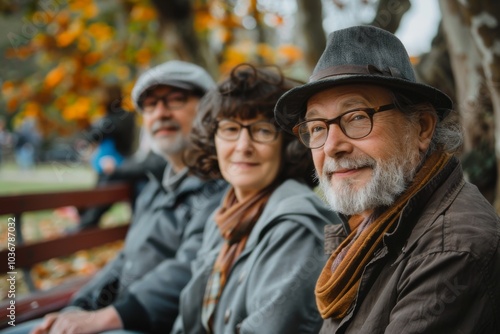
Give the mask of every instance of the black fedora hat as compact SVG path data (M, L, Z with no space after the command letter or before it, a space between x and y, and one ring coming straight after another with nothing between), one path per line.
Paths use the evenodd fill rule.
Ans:
M362 83L380 85L405 95L415 102L429 102L436 108L440 121L444 118L452 107L452 101L448 96L436 88L417 82L414 71L405 47L395 35L382 29L372 26L356 26L332 32L329 36L327 45L310 78L308 83L294 88L285 93L278 101L275 108L275 118L279 125L289 133L305 113L307 100L313 95L323 90L339 85Z

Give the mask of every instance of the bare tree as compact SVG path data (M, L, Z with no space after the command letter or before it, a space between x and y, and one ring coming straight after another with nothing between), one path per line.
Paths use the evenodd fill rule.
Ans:
M443 27L446 37L451 64L456 84L456 103L455 107L460 113L464 130L464 160L466 169L472 181L480 186L484 183L483 193L491 200L495 199L496 210L500 213L500 182L496 187L496 191L490 188L495 184L496 173L491 171L495 164L499 167L500 151L500 26L500 3L493 0L477 0L473 1L465 0L440 0ZM492 159L494 150L496 154L496 159Z
M199 38L195 30L193 21L194 19L193 1L189 0L171 0L167 1L157 0L152 1L159 14L161 27L163 38L169 49L173 49L179 58L192 61L206 68L216 77L218 73L218 64L214 53L210 52L209 46L207 41Z
M380 0L377 8L375 17L371 23L371 25L377 26L390 32L395 33L399 27L401 21L405 13L410 9L411 5L410 0L401 0L397 1L391 0Z
M322 25L323 17L322 5L321 0L297 0L297 5L298 9L297 13L298 31L304 49L305 59L309 72L312 72L324 49L326 44L326 35Z

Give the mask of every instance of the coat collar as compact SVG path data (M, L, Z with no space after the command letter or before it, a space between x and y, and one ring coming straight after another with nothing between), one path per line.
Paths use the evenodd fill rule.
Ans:
M436 220L438 216L442 214L454 200L465 183L461 166L457 158L453 157L437 175L424 187L412 197L405 207L393 232L386 234L384 241L389 250L399 250L404 246L403 252L408 251L420 238L427 227L427 224L422 224L415 227L417 221L421 220L428 221L430 223Z

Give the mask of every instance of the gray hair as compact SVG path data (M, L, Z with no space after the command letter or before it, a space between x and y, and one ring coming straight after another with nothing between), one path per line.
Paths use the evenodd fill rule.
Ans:
M452 110L445 119L437 122L436 127L427 154L429 154L441 148L446 152L452 154L458 153L462 149L463 143L463 130L456 112ZM438 113L431 103L413 103L406 97L397 93L394 93L394 103L398 109L404 113L411 124L415 124L419 122L419 117L421 113L429 113L438 119Z

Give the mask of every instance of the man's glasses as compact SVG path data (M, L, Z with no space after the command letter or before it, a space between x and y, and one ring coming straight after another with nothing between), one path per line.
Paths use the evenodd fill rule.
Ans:
M395 109L394 103L373 108L358 108L353 110L349 110L336 118L328 119L317 118L302 122L293 127L293 132L306 147L313 149L322 147L326 142L331 124L337 124L345 135L352 139L360 139L366 137L371 133L373 126L373 114L380 112Z
M242 129L247 129L251 139L256 142L262 143L266 143L274 141L278 135L278 131L274 124L266 121L259 121L251 124L245 125L233 120L223 119L218 122L217 128L216 135L220 138L227 141L235 141L239 139Z
M176 90L160 96L154 95L153 94L145 97L142 102L141 106L144 113L150 113L154 111L159 101L162 101L164 107L170 110L177 110L183 108L186 104L189 98L190 93L183 91L178 91Z

